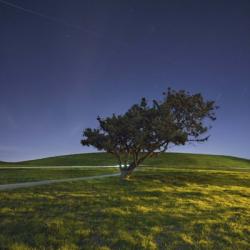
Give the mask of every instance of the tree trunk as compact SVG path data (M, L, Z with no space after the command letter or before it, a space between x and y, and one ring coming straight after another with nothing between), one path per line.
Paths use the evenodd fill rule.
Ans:
M121 175L120 176L121 180L129 180L131 175L132 175L133 170L135 169L135 165L133 164L132 164L127 168L120 168Z
M120 176L121 180L129 180L132 173L132 171L130 170L124 169L123 171L121 168L121 175Z

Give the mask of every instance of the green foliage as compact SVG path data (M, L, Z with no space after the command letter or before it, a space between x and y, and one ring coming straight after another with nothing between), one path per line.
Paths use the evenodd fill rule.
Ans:
M124 115L113 115L104 119L98 117L99 128L95 129L88 128L84 130L83 134L82 145L87 146L94 146L99 150L103 150L114 155L117 159L120 165L129 163L128 170L132 170L144 161L148 157L157 151L166 151L169 145L184 145L191 141L202 142L208 139L206 133L210 127L207 122L215 119L215 112L216 107L214 101L205 101L200 93L192 95L185 91L176 91L169 89L166 95L164 92L164 100L159 102L154 100L151 106L146 99L142 98L141 102L132 106Z

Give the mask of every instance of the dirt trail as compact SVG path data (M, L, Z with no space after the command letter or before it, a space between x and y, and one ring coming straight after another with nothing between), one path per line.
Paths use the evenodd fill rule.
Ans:
M0 170L3 169L65 169L82 168L119 168L119 166L34 166L36 167L32 166L20 166L17 165L13 166L0 166Z
M10 184L6 184L0 185L0 191L12 190L21 188L25 188L37 186L46 185L57 183L66 182L76 181L85 180L97 179L109 177L121 175L118 173L114 173L116 174L110 174L91 176L85 177L69 178L53 180L47 180L30 182L16 183Z

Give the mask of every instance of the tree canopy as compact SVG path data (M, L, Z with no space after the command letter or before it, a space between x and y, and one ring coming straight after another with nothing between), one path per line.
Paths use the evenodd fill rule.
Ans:
M121 115L113 114L111 117L103 118L98 117L99 127L94 129L90 128L86 128L83 132L83 138L80 143L85 146L93 146L99 150L105 151L114 155L117 159L121 170L122 176L126 177L130 175L134 169L140 165L147 157L151 156L155 153L164 152L168 149L170 145L184 145L189 142L204 142L209 138L208 131L211 127L209 121L213 121L216 119L215 114L217 107L214 101L205 101L202 95L199 93L193 95L184 90L176 91L169 88L167 92L163 94L163 100L159 101L155 100L150 104L145 98L141 99L140 103L132 105L125 114Z

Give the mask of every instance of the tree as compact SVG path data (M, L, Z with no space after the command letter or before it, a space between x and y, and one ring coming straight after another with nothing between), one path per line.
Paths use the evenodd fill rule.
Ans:
M98 117L99 127L95 129L87 128L83 131L83 138L80 143L85 146L93 146L99 150L103 150L114 155L118 161L121 173L121 178L125 179L129 177L134 169L138 167L145 159L160 152L164 152L168 149L169 145L184 145L189 142L205 142L209 137L206 132L211 128L208 122L216 120L215 111L217 108L214 101L205 101L200 93L191 95L189 92L182 90L176 91L169 88L167 93L163 93L163 101L158 101L154 100L151 105L148 102L144 97L139 104L134 104L124 115L117 115L113 114L111 117L103 118Z

